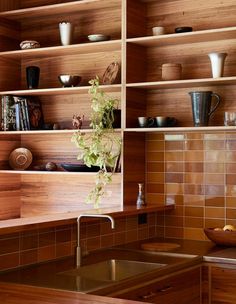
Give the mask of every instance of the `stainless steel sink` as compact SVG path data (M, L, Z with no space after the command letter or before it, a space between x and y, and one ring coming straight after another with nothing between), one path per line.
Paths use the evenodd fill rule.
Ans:
M87 265L74 269L59 273L57 274L63 275L74 276L89 279L100 281L119 281L123 279L127 278L156 269L166 266L166 264L155 263L143 262L128 260L111 259L107 260L93 264Z

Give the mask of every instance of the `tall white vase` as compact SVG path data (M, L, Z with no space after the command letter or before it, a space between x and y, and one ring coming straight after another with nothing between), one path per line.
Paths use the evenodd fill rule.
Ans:
M59 28L61 43L63 46L70 45L72 40L72 36L73 28L72 24L69 22L62 22L60 23L59 24Z
M225 59L227 55L227 53L219 53L213 52L215 53L209 53L208 55L210 59L211 63L212 75L213 78L218 78L223 76L224 66Z

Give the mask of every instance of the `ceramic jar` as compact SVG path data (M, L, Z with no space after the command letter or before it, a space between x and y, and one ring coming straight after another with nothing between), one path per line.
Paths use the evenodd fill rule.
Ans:
M168 81L169 80L180 80L181 78L182 72L182 68L181 64L175 63L167 63L162 65L162 80Z
M59 28L61 43L63 46L70 45L72 40L72 36L73 28L72 24L69 22L62 22L60 23L59 24Z
M218 78L223 76L224 66L225 59L227 55L227 53L218 53L214 52L216 53L209 53L208 55L210 59L211 63L212 75L213 78Z

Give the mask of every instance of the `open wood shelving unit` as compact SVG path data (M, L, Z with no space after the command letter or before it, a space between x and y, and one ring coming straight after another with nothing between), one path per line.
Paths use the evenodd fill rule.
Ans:
M0 29L3 38L0 44L0 95L36 96L40 99L45 110L45 122L63 123L64 120L69 121L74 113L85 114L88 118L91 112L88 93L88 80L98 75L102 76L107 66L114 61L121 62L121 83L101 86L105 91L121 100L122 120L121 129L116 130L123 140L122 163L122 172L117 174L111 188L114 195L112 200L105 198L105 206L135 206L138 182L145 182L146 153L145 149L146 133L153 132L235 131L235 127L223 127L223 111L236 111L235 97L236 71L235 51L236 31L235 22L232 17L236 7L233 0L216 3L212 0L197 5L193 0L190 5L183 0L175 0L175 6L169 1L103 0L59 1L31 0L11 1L3 0L0 6ZM41 212L44 197L54 191L53 200L57 198L57 191L61 186L61 178L67 175L62 172L13 172L6 170L9 153L18 146L28 147L35 154L37 163L53 160L59 162L75 159L77 152L69 140L74 130L66 129L61 130L45 131L36 131L0 132L1 146L5 148L0 152L0 182L12 173L13 179L4 191L14 188L14 193L6 198L0 195L0 206L14 199L19 205L27 205L29 212L32 205ZM219 93L224 100L214 116L209 127L193 128L189 92L194 90L209 90ZM80 185L82 174L68 174L64 184L64 192L70 191L68 207L76 205L76 194L83 200L94 182L93 174L86 174L86 184ZM178 126L173 128L138 128L137 116L168 116L177 117ZM207 55L211 51L228 52L225 67L225 77L212 79L210 65ZM167 62L180 62L183 67L183 79L175 81L161 81L161 65ZM62 20L71 21L75 26L73 45L60 47L58 24ZM36 90L26 90L25 69L29 65L38 65L41 71L40 88ZM61 73L79 73L82 77L81 86L72 88L60 88L57 77ZM95 31L110 35L111 41L90 43L84 38ZM19 50L19 42L28 39L40 41L41 49ZM174 34L174 28L188 23L195 29L192 33ZM151 37L151 27L160 25L166 27L167 35ZM34 202L33 191L27 190L29 186L33 189L42 185L41 201ZM5 217L15 217L14 209L16 205L8 205ZM165 208L165 202L161 201L156 206ZM0 218L5 219L3 210ZM47 213L49 209L44 208L43 212ZM224 13L221 17L221 8Z

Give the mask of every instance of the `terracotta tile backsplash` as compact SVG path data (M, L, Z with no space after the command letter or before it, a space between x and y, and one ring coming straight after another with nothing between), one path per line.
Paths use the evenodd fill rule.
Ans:
M65 225L61 226L27 231L0 236L0 271L25 265L33 264L68 256L74 255L77 242L77 229L76 225ZM154 212L147 215L147 223L139 225L138 222L138 216L132 216L121 218L115 220L115 230L111 229L110 221L102 220L97 220L87 223L81 223L81 244L84 253L98 249L126 243L138 240L147 239L158 235L162 235L163 231L160 232L156 227L157 221L157 216Z
M148 203L153 194L157 193L162 196L167 204L176 203L176 210L166 212L163 218L158 218L159 222L157 225L164 236L168 237L192 239L199 240L206 240L203 230L204 227L213 227L217 226L221 227L228 223L236 225L236 134L228 132L213 133L189 132L190 133L172 134L164 134L158 137L151 133L146 136L146 159L147 163L146 168L147 197ZM156 151L158 158L153 155ZM160 154L164 160L160 161ZM164 189L162 193L159 190Z

